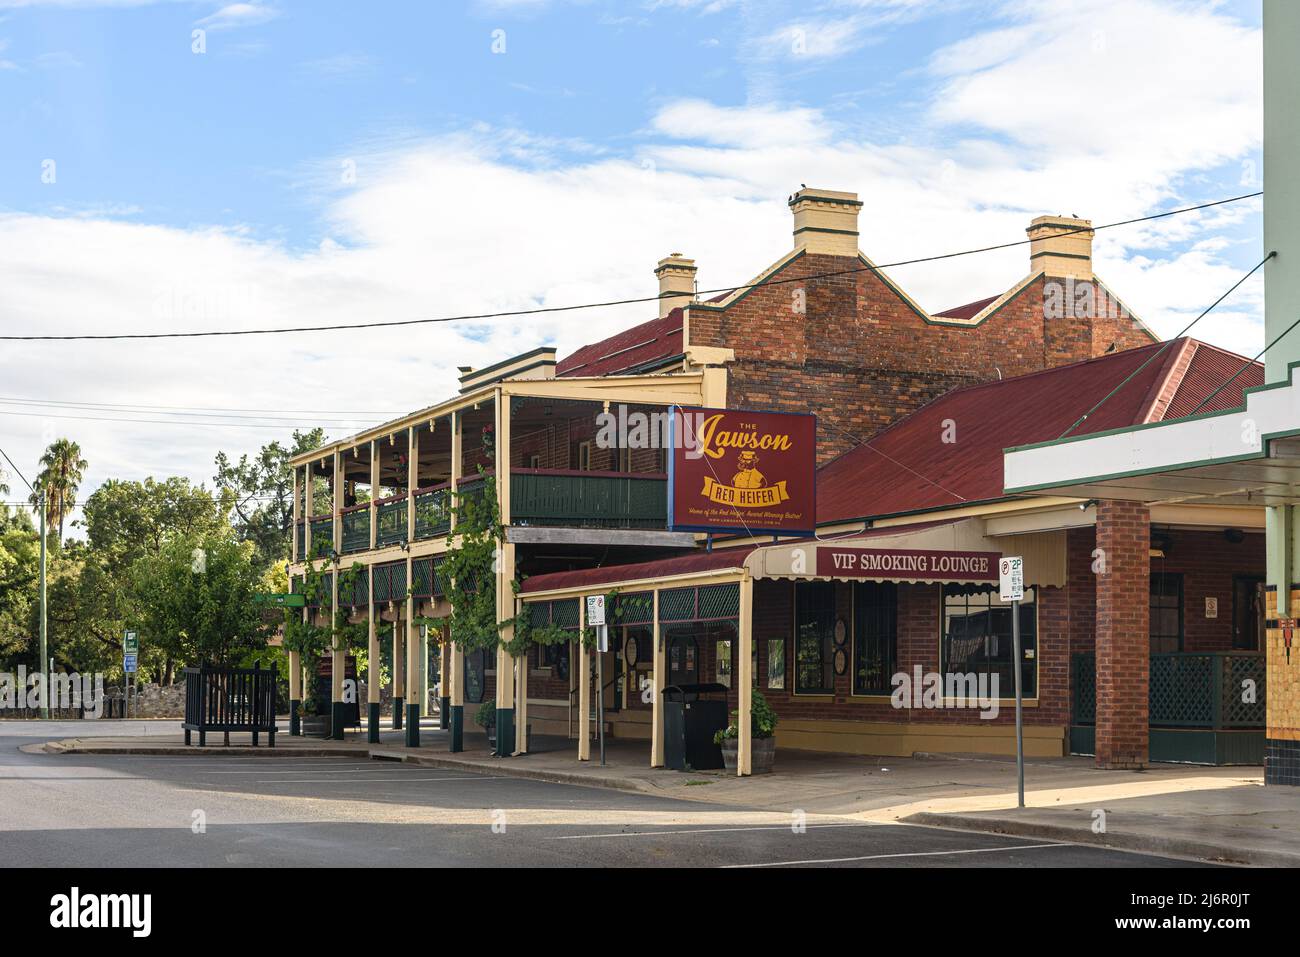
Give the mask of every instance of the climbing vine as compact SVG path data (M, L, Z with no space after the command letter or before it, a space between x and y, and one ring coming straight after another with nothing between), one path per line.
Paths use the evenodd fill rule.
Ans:
M298 609L285 609L283 646L287 650L299 653L307 679L302 690L303 710L310 715L316 708L316 676L320 663L333 648L336 640L345 653L357 653L368 646L368 624L348 621L350 610L341 606L327 624L316 624L316 614L303 615ZM309 611L314 608L332 608L333 603L326 572L309 564L306 569L303 591ZM354 563L349 569L337 571L337 584L340 594L352 594L358 579L367 569L360 563Z

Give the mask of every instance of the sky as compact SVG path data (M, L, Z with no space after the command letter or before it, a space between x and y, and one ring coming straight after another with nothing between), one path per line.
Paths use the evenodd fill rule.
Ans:
M1021 239L1038 214L1079 215L1100 224L1261 190L1260 0L391 0L382 4L328 0L0 0L0 329L9 334L136 332L313 325L442 316L655 295L654 263L674 251L696 258L703 290L747 282L791 248L788 196L802 184L859 193L861 250L877 264ZM654 315L653 304L552 315L376 330L149 342L0 342L0 445L30 478L43 448L57 436L76 439L89 463L81 499L106 479L180 475L211 485L217 450L236 455L318 423L336 438L455 394L457 365L482 366L545 344L569 351ZM1095 272L1158 334L1172 337L1262 257L1258 199L1096 234ZM1000 293L1029 272L1023 248L889 270L890 276L931 312ZM1262 347L1262 283L1257 276L1192 330L1197 337L1253 357ZM12 501L23 484L9 474Z

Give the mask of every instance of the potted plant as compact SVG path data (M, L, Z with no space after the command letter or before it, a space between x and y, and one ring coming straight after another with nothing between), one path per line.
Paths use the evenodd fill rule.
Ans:
M475 715L475 722L485 730L488 740L489 748L495 748L496 714L495 701L485 701L479 705Z
M779 718L756 687L752 692L751 711L751 773L767 773L771 771L774 763L775 745L774 731ZM725 769L734 772L737 766L739 711L732 710L730 725L714 734L714 743L720 746Z

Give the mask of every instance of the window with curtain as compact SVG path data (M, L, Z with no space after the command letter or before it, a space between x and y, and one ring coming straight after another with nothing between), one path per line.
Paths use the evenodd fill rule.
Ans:
M795 587L795 693L833 693L833 685L830 673L831 647L833 639L835 615L835 584L831 582L798 582Z
M1183 578L1182 574L1152 573L1150 577L1150 613L1149 628L1151 653L1179 652L1183 650L1184 617L1183 612Z
M1014 684L1012 636L1012 604L1001 602L995 586L950 584L943 587L942 675L961 674L988 675L990 693L993 675L998 679L998 696L1002 698L1014 697ZM1021 659L1022 690L1025 697L1037 697L1036 643L1036 589L1027 587L1020 605Z
M854 582L854 671L853 688L855 694L890 694L892 690L891 680L896 669L897 653L897 583L881 582Z

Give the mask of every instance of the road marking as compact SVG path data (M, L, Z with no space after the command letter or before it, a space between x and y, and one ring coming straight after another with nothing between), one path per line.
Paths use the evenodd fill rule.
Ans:
M725 833L751 831L787 831L793 829L791 824L683 829L677 830L641 831L558 836L546 840L563 840L678 835L687 834ZM836 823L805 825L806 829L890 826L879 822L846 822Z
M328 766L321 766L310 768L275 770L258 769L254 770L210 770L199 772L207 774L296 774L311 773L324 770L342 774L350 773L377 772L400 772L413 770L408 766L393 765L388 767L378 766L343 768L336 768Z
M909 852L826 859L815 859L744 864L721 865L726 869L792 866L808 864L824 864L843 863L872 860L955 855L1014 851L1018 850L1073 846L1065 843L1050 843L987 848L980 848L922 852Z
M273 784L294 785L303 783L370 783L377 782L392 783L395 779L391 776L377 778L349 779L343 782L336 778L282 780L262 780L250 782L256 784ZM407 778L403 780L410 782L465 782L473 780L504 780L507 776L483 776L475 775L471 777L435 777Z

